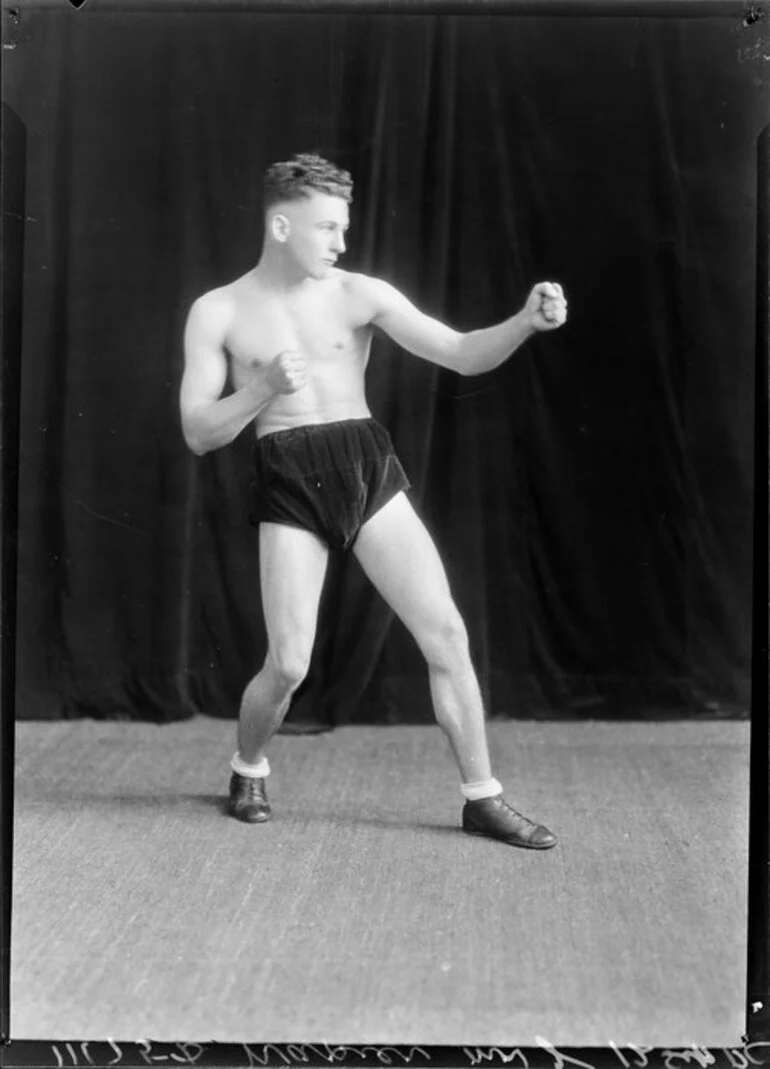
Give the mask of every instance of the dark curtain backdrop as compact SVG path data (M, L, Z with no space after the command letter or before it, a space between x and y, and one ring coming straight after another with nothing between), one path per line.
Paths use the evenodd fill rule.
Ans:
M5 100L26 125L28 141L22 366L18 710L20 717L138 717L166 721L191 715L235 716L240 692L264 656L256 534L246 523L250 439L198 460L183 447L177 407L184 319L194 297L252 267L261 248L260 176L266 165L295 151L319 150L353 171L357 182L348 266L388 278L426 310L465 330L515 313L536 280L558 279L571 299L569 327L534 341L494 374L462 379L407 355L383 337L375 341L367 382L373 412L388 425L414 484L413 501L438 541L469 632L491 717L743 715L749 690L755 292L756 140L765 118L759 31L726 19L284 14L101 11L97 5L77 11L28 10L6 22ZM332 559L311 673L289 717L296 724L430 719L427 678L416 648L349 558Z

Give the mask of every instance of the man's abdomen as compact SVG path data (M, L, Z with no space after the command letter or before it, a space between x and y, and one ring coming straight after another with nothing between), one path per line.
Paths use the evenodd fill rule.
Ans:
M334 366L320 368L311 366L308 383L296 393L279 395L256 419L257 436L306 425L335 422L342 420L367 418L371 415L365 397L363 369Z

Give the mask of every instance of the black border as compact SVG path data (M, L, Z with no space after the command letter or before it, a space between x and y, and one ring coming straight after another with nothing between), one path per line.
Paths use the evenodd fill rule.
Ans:
M770 595L768 560L769 536L768 513L768 486L770 479L768 405L768 366L770 359L770 128L768 124L760 135L757 154L757 275L755 403L754 599L752 617L752 682L751 705L747 993L747 1033L770 1039L770 882L768 870L770 865L769 837L770 793L768 787L768 770L770 766L770 735L768 731L768 676L770 669L768 642ZM755 1012L751 1007L762 1006Z
M17 596L17 516L18 494L22 271L14 269L23 264L26 166L26 129L15 113L3 103L2 112L2 356L0 363L0 419L2 452L0 458L0 664L0 1039L5 1039L9 1030L11 899L13 848L13 793L15 746L15 627Z
M395 1046L326 1044L214 1043L158 1043L144 1039L137 1042L55 1040L51 1041L10 1041L2 1065L15 1069L89 1069L93 1067L119 1067L123 1069L144 1069L148 1066L178 1067L189 1066L246 1069L299 1066L308 1069L339 1066L368 1068L397 1067L448 1069L464 1067L510 1066L514 1069L689 1069L748 1069L770 1065L770 1042L744 1039L739 1046L715 1049L693 1045L688 1048L615 1047L557 1048L545 1039L539 1047L450 1047L405 1045Z
M10 1035L10 948L15 706L15 640L20 322L21 300L20 287L23 240L23 160L8 149L18 117L3 106L3 353L0 377L2 431L0 649L2 654L0 748L0 1067L67 1067L222 1066L424 1066L450 1067L511 1065L520 1069L648 1069L689 1067L743 1069L770 1063L770 854L768 837L770 742L768 727L768 641L770 602L768 579L768 481L770 472L768 429L768 361L770 353L770 126L766 127L757 146L757 270L755 416L754 580L750 771L748 936L746 1032L737 1048L556 1048L543 1039L537 1048L381 1046L249 1043L243 1044L156 1043L152 1041L11 1040ZM71 6L92 11L198 12L455 15L485 15L692 18L730 19L736 28L750 28L770 15L770 0L16 0L2 0L3 12L12 20L23 9L67 10Z
M71 7L84 8L93 12L124 11L176 12L190 14L198 12L234 12L246 14L282 14L315 13L417 15L502 15L564 17L586 16L601 17L727 18L739 20L747 29L770 15L770 0L16 0L2 0L3 10L47 10L66 11Z

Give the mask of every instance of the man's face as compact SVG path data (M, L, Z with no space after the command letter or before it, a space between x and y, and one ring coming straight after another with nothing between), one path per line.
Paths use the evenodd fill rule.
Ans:
M337 260L345 251L345 235L349 226L349 212L347 202L342 198L322 193L314 193L308 197L281 206L280 213L286 217L288 224L285 246L301 272L315 280L327 277Z

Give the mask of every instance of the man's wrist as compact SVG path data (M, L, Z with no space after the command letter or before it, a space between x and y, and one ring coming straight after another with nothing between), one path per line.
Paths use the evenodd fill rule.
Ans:
M537 329L533 324L533 318L525 307L514 318L517 322L517 327L522 336L522 341L527 341L537 333Z
M269 386L265 367L259 367L254 372L246 385L249 394L255 403L263 403L271 399L272 392Z

